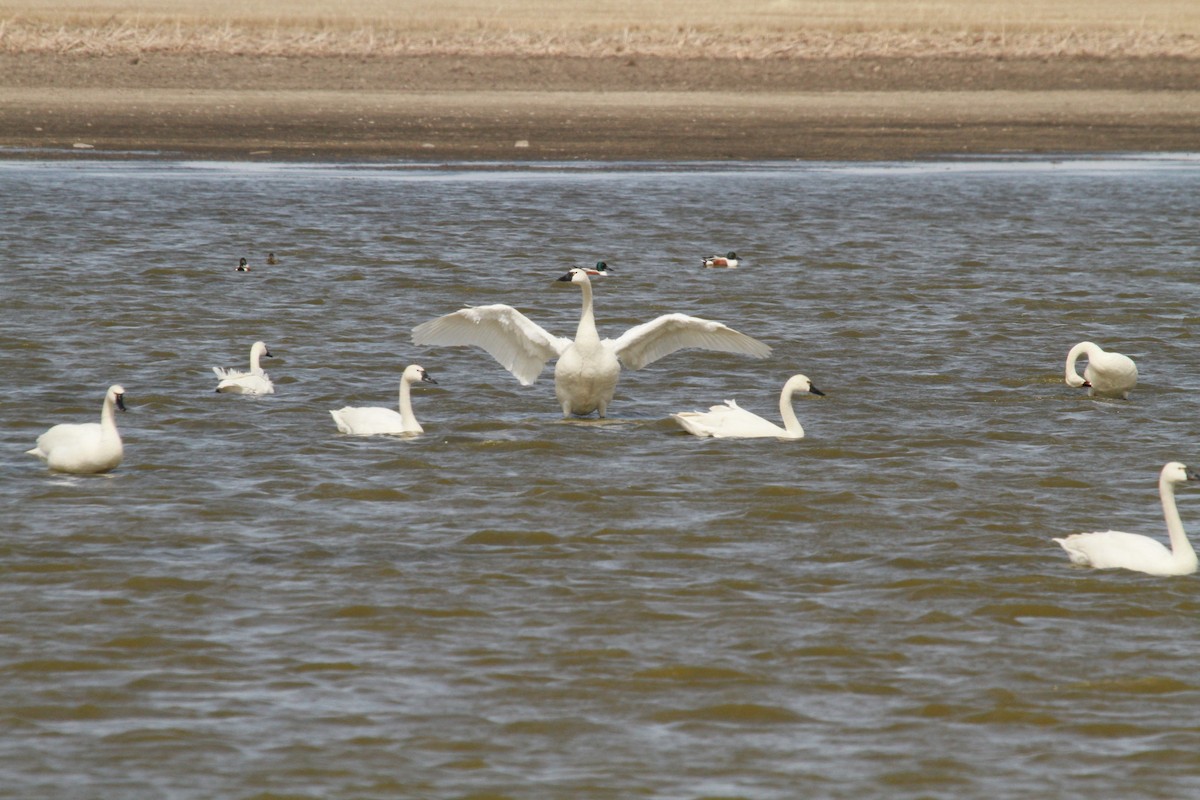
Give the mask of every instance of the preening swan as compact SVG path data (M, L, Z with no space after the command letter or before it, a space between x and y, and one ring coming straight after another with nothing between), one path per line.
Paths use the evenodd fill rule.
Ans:
M258 341L253 344L250 353L250 372L243 372L239 370L211 367L219 380L215 392L255 395L274 394L273 384L260 365L261 356L273 357L264 342Z
M1169 462L1162 468L1159 479L1159 491L1171 546L1170 550L1158 541L1146 536L1117 531L1111 531L1075 534L1053 540L1062 546L1073 563L1100 569L1120 568L1162 576L1183 575L1195 572L1198 564L1197 556L1185 533L1174 499L1174 489L1176 484L1200 480L1200 474L1178 462Z
M688 432L700 437L729 438L757 438L772 437L792 439L804 438L804 431L792 407L792 397L797 390L820 396L825 394L817 389L806 376L799 374L790 378L783 387L779 402L780 412L784 422L784 427L743 409L733 400L727 400L725 404L712 406L707 412L681 412L672 415L676 422Z
M737 268L739 263L736 252L730 251L724 256L715 255L701 259L704 266L710 268Z
M497 304L463 309L414 327L412 337L417 345L473 345L484 349L526 386L534 382L548 360L557 357L554 388L564 416L589 414L595 410L603 418L611 401L622 365L636 370L680 349L692 347L766 357L771 348L718 322L680 314L667 314L628 330L618 338L601 340L596 329L591 282L585 270L576 267L557 280L577 284L582 291L582 311L574 340L552 335L510 306Z
M1065 380L1068 385L1075 388L1088 387L1090 396L1127 399L1130 391L1135 387L1137 380L1137 369L1135 363L1127 356L1113 352L1107 352L1094 343L1086 341L1073 346L1068 354L1065 367ZM1082 379L1078 374L1075 366L1077 359L1085 355L1088 362Z
M416 382L438 383L430 376L422 366L410 365L403 372L399 390L399 413L388 408L378 407L345 407L337 411L329 411L340 433L361 435L420 433L424 430L413 413L410 388Z
M25 452L43 459L52 470L71 473L102 473L113 469L121 463L123 456L123 445L115 423L114 407L125 410L123 399L125 391L121 385L113 385L108 388L102 406L100 423L60 424L52 427L37 438L37 447Z

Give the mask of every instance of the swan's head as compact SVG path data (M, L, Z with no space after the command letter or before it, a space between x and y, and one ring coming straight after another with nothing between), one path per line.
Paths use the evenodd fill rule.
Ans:
M123 399L125 392L124 388L120 385L113 385L108 388L106 395L106 401L113 403L116 407L122 411L127 411Z
M1200 481L1200 473L1193 469L1179 462L1169 462L1163 468L1161 472L1161 479L1173 483L1183 483L1189 481Z
M251 356L252 358L265 356L266 357L273 357L266 344L259 340L252 345Z
M572 268L568 273L559 278L557 282L567 282L585 285L590 284L590 280L587 271L581 268Z
M789 389L793 392L799 391L813 394L819 396L825 396L825 393L815 387L807 376L801 374L797 374L789 379L784 389Z
M424 382L435 384L439 383L431 377L423 367L414 364L407 366L403 374L403 380L409 383Z

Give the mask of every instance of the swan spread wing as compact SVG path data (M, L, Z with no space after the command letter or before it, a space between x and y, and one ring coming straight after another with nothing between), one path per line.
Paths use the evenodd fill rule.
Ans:
M630 329L615 340L609 340L621 362L629 369L639 369L665 356L685 348L696 348L744 354L763 359L772 351L770 347L721 323L679 313L664 315Z
M418 345L468 345L480 347L491 355L524 385L532 384L537 378L547 361L562 354L573 343L570 339L553 336L514 308L499 304L462 309L416 326L412 331L412 341Z

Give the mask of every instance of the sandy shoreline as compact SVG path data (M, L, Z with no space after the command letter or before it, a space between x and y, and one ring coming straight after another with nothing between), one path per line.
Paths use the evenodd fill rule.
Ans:
M1200 61L1184 58L784 59L558 58L515 56L357 57L302 57L160 54L103 57L65 54L0 53L0 158L146 155L222 159L615 160L902 159L992 153L1200 152Z

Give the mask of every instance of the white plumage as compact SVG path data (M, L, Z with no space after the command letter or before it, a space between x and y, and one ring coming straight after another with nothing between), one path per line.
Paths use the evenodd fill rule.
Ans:
M784 422L783 427L742 408L733 400L727 400L725 404L712 406L707 412L679 412L671 416L687 432L697 436L720 438L761 438L772 437L790 439L802 439L805 434L792 406L793 394L798 391L823 396L823 392L817 389L805 375L794 375L786 382L781 392L779 403L780 414Z
M273 383L261 367L260 362L261 357L273 357L266 344L259 340L253 344L250 351L250 367L249 372L218 367L211 367L219 380L216 391L223 393L258 395L274 393Z
M38 437L36 447L26 452L44 460L50 469L61 472L85 474L106 472L118 466L123 458L123 445L115 423L114 407L125 411L123 399L125 391L121 385L113 385L108 388L102 406L100 423L64 424L54 426Z
M410 386L418 382L438 383L420 365L410 365L405 369L400 382L398 411L382 407L346 407L330 413L339 431L346 434L363 435L422 433L423 429L415 417L412 406Z
M1068 354L1065 366L1065 382L1073 388L1088 387L1089 396L1128 399L1129 392L1136 386L1138 375L1135 363L1128 357L1119 353L1105 351L1094 343L1086 341L1073 346ZM1086 357L1088 362L1081 379L1076 370L1076 361L1081 357Z
M582 290L582 312L574 340L552 335L508 305L493 305L462 309L413 328L413 342L419 345L471 345L483 348L524 385L533 384L548 360L557 357L554 388L564 416L589 414L595 411L604 418L613 396L622 364L629 369L638 369L678 350L689 347L745 354L758 358L767 357L771 348L718 322L680 314L667 314L631 329L617 339L601 339L596 329L591 282L585 269L574 268L558 280L577 284Z
M1175 502L1174 491L1176 484L1200 480L1200 474L1178 462L1169 462L1160 470L1159 491L1171 546L1169 549L1156 539L1141 535L1112 530L1100 532L1074 534L1063 538L1053 539L1066 551L1072 563L1101 569L1126 569L1161 576L1185 575L1196 571L1198 563L1196 553L1187 537Z

